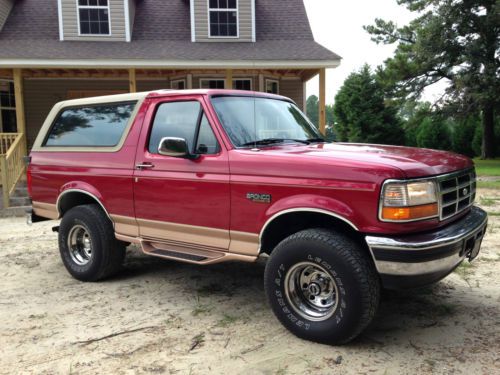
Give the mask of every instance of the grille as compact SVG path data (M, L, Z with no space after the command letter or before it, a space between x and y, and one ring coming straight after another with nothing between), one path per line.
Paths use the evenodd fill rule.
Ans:
M474 169L457 172L438 177L440 212L440 219L443 220L451 217L463 211L469 207L474 203L476 192L476 175Z

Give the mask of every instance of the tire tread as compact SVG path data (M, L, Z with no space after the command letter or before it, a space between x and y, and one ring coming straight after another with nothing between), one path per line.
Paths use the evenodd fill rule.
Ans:
M116 239L112 223L99 205L94 204L84 205L74 207L67 212L63 218L62 227L64 224L64 218L69 219L75 217L81 220L85 219L93 222L97 225L98 235L101 239L102 253L102 259L96 271L91 274L78 278L85 281L97 281L108 278L118 272L121 268L125 254L125 245Z
M350 238L333 230L322 228L313 228L300 231L286 238L278 244L271 254L269 262L273 262L273 255L283 253L289 245L295 242L302 241L321 242L326 244L340 256L346 260L355 274L356 279L358 279L361 287L362 305L362 313L359 322L352 332L349 336L338 341L333 340L335 344L344 344L351 341L361 333L370 323L373 319L378 309L380 294L380 282L372 261L356 242ZM267 291L272 281L267 272L265 275L265 288ZM282 323L286 321L283 316L277 316Z

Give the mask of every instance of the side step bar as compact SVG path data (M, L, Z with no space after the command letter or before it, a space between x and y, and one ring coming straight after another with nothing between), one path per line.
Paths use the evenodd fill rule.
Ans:
M151 255L154 255L164 257L180 259L188 261L199 262L209 259L206 257L192 254L182 253L174 251L159 249L155 249L150 252Z
M257 258L256 256L252 256L240 254L229 253L223 249L216 248L199 245L195 245L170 241L161 241L145 239L141 239L140 243L143 252L148 255L194 264L206 265L228 261L239 261L254 262Z

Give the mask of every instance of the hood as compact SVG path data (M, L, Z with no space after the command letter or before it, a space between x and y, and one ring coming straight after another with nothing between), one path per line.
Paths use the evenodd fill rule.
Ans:
M429 176L447 173L472 167L473 163L469 158L455 153L444 151L409 147L369 144L337 143L327 143L323 144L315 144L304 147L300 146L296 147L279 147L284 152L288 152L304 154L314 157L328 158L346 161L346 160L355 161L358 163L377 164L398 168L409 178Z

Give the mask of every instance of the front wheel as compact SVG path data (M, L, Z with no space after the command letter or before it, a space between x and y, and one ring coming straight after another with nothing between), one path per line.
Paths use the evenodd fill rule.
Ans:
M380 292L380 283L372 263L357 243L347 237L329 230L320 228L301 231L286 238L273 250L265 270L265 288L268 299L275 314L284 326L300 338L330 344L341 344L349 342L361 333L372 320L378 307Z

